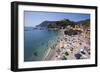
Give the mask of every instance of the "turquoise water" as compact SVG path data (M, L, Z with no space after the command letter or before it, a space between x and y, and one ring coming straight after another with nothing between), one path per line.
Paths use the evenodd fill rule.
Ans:
M58 33L57 31L51 30L45 30L47 29L43 30L37 29L31 29L33 30L29 30L25 31L24 29L24 60L25 62L32 61L41 61L45 55L47 50L48 50L48 47L52 46L56 39L57 39Z

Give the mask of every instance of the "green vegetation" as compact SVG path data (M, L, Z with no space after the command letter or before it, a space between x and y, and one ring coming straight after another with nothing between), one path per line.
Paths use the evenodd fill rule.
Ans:
M56 22L57 26L59 26L64 28L70 24L71 24L71 21L67 19L66 19Z
M57 21L54 23L50 23L46 26L49 28L60 28L58 29L64 28L62 29L66 28L69 24L71 27L75 27L75 25L79 24L81 24L85 27L89 27L90 25L90 19L85 20L77 22L70 21L69 19L62 19L64 20ZM81 25L77 25L79 26Z
M56 24L51 24L51 23L46 27L51 28L57 28Z
M73 24L73 22L67 19L63 19L63 20L58 21L54 24L50 24L49 23L48 28L64 28L69 25Z
M78 22L80 23L85 27L90 27L90 19L88 19L86 20Z
M85 20L87 21L84 21L83 25L87 26L85 27L90 27L90 20Z

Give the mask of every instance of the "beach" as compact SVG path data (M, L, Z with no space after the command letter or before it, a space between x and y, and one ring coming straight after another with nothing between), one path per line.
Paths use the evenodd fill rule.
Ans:
M90 14L78 13L56 12L52 12L32 11L25 11L24 14L25 15L24 18L24 62L35 61L43 61L60 60L68 60L85 59L89 59L91 55L90 40L90 26L91 24Z
M89 59L90 57L90 33L86 33L88 32L86 30L81 33L81 34L74 35L68 36L70 35L65 35L64 33L65 29L61 29L59 33L59 38L58 36L57 42L56 40L53 46L52 45L53 48L50 47L48 50L48 51L44 59L45 60L66 60L81 59Z
M79 33L78 33L74 35L72 32L73 35L72 36L70 30L69 31L70 33L71 34L65 34L64 31L68 30L68 29L64 28L66 29L61 29L56 31L54 30L44 30L44 29L42 30L38 29L27 31L25 31L25 46L24 44L25 48L25 50L24 54L26 55L24 55L26 63L28 61L42 61L57 60L67 60L82 59L89 59L90 57L90 33L88 32L91 32L86 29L81 31L83 32ZM70 28L74 30L72 31L76 31L76 29L72 28Z

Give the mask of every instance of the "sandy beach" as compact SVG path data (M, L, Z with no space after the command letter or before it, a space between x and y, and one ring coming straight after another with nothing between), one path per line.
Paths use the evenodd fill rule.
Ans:
M88 31L84 32L84 31L80 34L74 35L68 36L70 35L65 35L64 33L65 29L61 29L63 30L60 30L59 36L52 47L53 48L50 47L47 52L45 57L44 60L65 60L80 59L86 59L90 58L90 40L89 42L90 39L90 35L89 37L90 34L86 32Z

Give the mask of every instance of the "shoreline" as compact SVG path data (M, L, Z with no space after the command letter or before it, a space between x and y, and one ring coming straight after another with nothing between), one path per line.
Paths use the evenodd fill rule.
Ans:
M80 35L77 35L72 37L72 36L64 35L64 33L63 32L64 30L62 30L60 31L60 35L59 36L60 38L57 39L57 41L59 41L59 42L55 42L55 44L53 45L54 48L53 49L56 51L55 55L53 56L54 58L53 60L59 60L59 59L62 60L61 57L63 55L61 53L63 50L62 49L64 49L64 52L63 53L67 51L69 53L69 56L65 56L68 60L77 59L77 58L75 58L75 54L83 55L81 56L81 59L87 59L87 58L90 58L90 56L86 50L82 49L83 47L82 46L84 46L87 41L87 40L84 41L84 38L83 38L84 36L83 36L80 34ZM49 47L49 48L46 54L46 56L45 56L46 59L43 59L45 61L47 59L48 60L48 57L52 51L51 52L52 48ZM69 42L72 42L72 41L69 41L69 42L68 41L67 42L65 41L65 38L69 38L69 40L75 38L75 42L78 39L81 39L77 41L76 43L69 43ZM68 47L67 45L70 44L69 46L71 46L71 47L74 46L74 48L72 49L72 51L70 49L67 49ZM57 50L60 50L61 51L59 56L59 54L57 56L56 53L58 53ZM79 52L84 52L80 50L84 50L85 53L87 53L85 55ZM80 46L80 45L78 45L79 42L81 42L83 45ZM83 43L82 41L84 41ZM56 44L56 46L54 46ZM83 35L83 32L82 32ZM68 44L65 43L68 43ZM75 45L75 44L77 44ZM64 45L66 45L64 46ZM62 47L64 47L62 48ZM85 34L84 34L85 35ZM88 46L89 46L89 45ZM66 46L66 47L65 47ZM56 56L55 56L56 55ZM55 57L54 57L55 56ZM60 57L59 57L60 56ZM52 59L51 60L52 60Z

